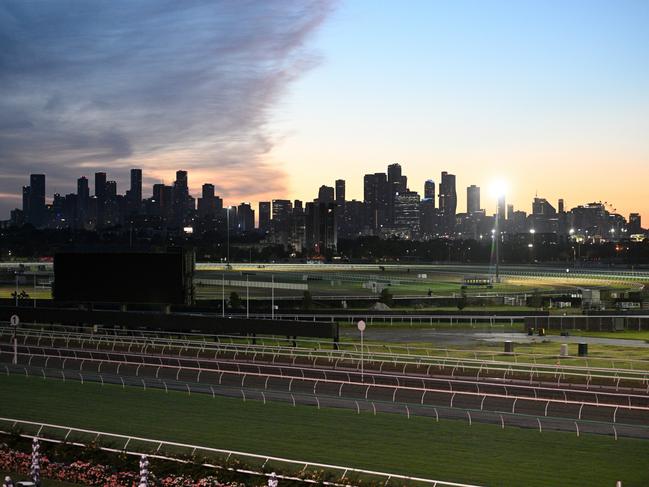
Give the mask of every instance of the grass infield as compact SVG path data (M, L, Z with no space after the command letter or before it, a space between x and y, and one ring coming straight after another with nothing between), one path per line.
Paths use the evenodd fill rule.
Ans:
M75 382L65 382L17 376L0 376L0 389L5 400L0 402L0 416L65 425L75 427L284 457L292 459L350 466L452 481L494 486L614 486L616 480L622 480L625 486L649 485L649 472L645 466L649 454L649 441L596 436L520 429L454 421L435 421L429 418L363 413L359 415L352 411L260 402L182 393Z

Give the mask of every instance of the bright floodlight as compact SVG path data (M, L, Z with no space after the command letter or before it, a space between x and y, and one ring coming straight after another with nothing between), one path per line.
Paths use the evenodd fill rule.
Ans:
M508 189L508 185L506 181L502 180L496 180L492 182L490 187L490 191L493 197L497 197L498 198L502 197L506 195Z

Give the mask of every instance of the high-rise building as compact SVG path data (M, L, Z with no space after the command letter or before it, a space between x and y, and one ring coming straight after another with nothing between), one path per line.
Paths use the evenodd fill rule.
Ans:
M433 180L430 179L425 181L424 188L424 199L428 199L433 200L433 206L436 206L434 205L435 195L435 184Z
M198 217L203 220L208 219L213 219L222 213L223 205L222 199L216 196L215 195L215 188L213 184L207 183L202 186L201 198L198 199Z
M403 234L410 238L415 238L419 236L420 224L420 195L416 192L406 191L395 194L395 219L394 223L397 228L403 229Z
M95 183L94 192L96 200L96 224L97 228L103 228L105 223L106 192L107 176L105 172L95 172Z
M364 202L367 207L369 223L370 228L377 229L388 223L389 210L390 192L387 178L385 173L375 173L364 175Z
M480 206L480 189L477 185L472 185L467 188L467 213L471 214L477 212L481 209Z
M177 228L181 228L189 223L190 215L190 210L195 209L190 207L190 200L193 207L193 198L189 195L188 180L188 176L187 171L181 170L176 171L176 179L173 185L173 203L172 207L173 223Z
M446 232L452 233L455 226L455 219L457 207L456 180L455 175L444 172L441 173L441 178L439 188L439 208L442 215L444 228Z
M135 213L139 212L142 202L142 169L130 169L130 188L128 192L128 198L130 210Z
M497 214L498 220L501 225L503 225L506 220L506 203L505 196L506 195L502 194L498 196L497 205Z
M254 230L255 212L251 207L250 203L241 203L237 209L237 227L239 232L250 232Z
M30 183L28 196L29 200L28 209L26 216L27 221L36 227L40 227L46 225L46 211L45 200L46 184L45 175L41 174L32 174L30 177Z
M336 212L336 203L317 203L307 203L305 207L305 223L306 245L307 249L310 254L321 255L336 251L337 245Z
M258 227L261 232L266 233L270 230L271 212L271 203L267 201L259 201L259 223Z
M324 185L319 188L318 197L318 203L330 203L334 202L334 188Z
M642 233L641 215L638 213L630 213L629 217L628 228L628 232L631 234L637 234Z
M95 172L95 191L94 193L97 199L104 199L106 192L106 186L107 176L105 172Z
M335 201L339 204L344 203L346 198L346 185L345 180L337 179L335 182Z
M559 213L563 213L565 212L564 203L564 199L562 198L558 200L558 211Z
M541 198L535 197L533 201L533 210L532 215L542 215L547 217L551 217L556 216L556 210L545 198Z
M89 185L87 177L81 177L77 179L77 195L79 199L87 200L89 197Z
M407 177L402 174L402 168L400 164L396 163L388 165L387 173L387 179L394 193L407 191Z

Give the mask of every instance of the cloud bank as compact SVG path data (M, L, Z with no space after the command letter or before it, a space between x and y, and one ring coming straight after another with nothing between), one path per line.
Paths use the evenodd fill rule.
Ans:
M327 17L332 8L330 0L129 0L40 2L23 0L8 0L0 3L0 196L0 218L19 201L10 199L28 180L28 173L41 172L48 175L48 198L54 191L73 192L76 178L103 169L120 182L119 191L126 189L128 168L142 167L147 184L164 179L169 183L176 168L188 170L192 187L211 181L226 197L253 199L284 191L286 175L264 159L274 143L268 125L270 114L288 85L317 63L317 57L307 48L309 37Z

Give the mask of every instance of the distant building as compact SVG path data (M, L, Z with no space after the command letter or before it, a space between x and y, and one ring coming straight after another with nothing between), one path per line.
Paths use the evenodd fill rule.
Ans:
M334 195L334 188L324 185L322 185L319 189L317 201L321 203L333 203L335 198Z
M469 214L477 212L481 209L480 206L480 189L477 185L472 185L467 188L467 213Z
M271 203L267 201L259 201L259 222L258 227L261 233L266 233L270 230L271 214Z
M441 173L441 181L439 187L439 207L443 220L443 230L447 233L453 233L455 225L455 217L457 209L457 204L456 181L455 175L444 172Z
M425 181L424 188L424 199L431 200L433 201L433 206L435 206L435 184L433 180L430 179Z
M345 203L346 198L346 181L338 178L335 182L335 201L339 204Z

